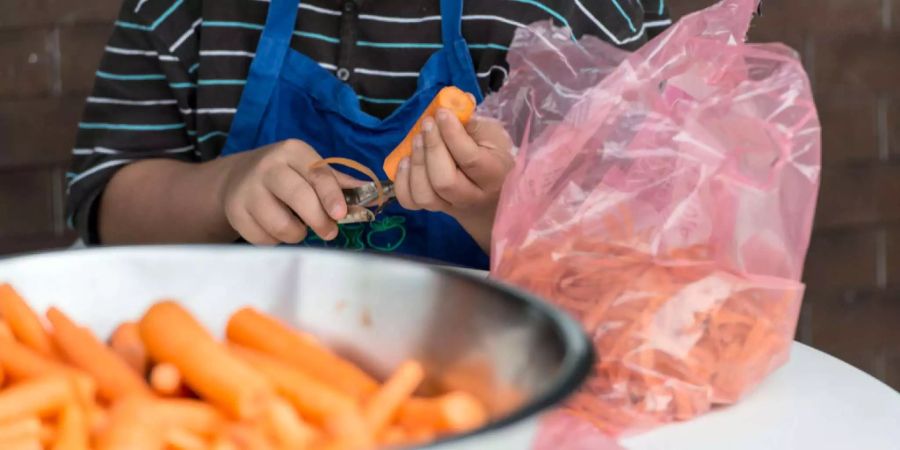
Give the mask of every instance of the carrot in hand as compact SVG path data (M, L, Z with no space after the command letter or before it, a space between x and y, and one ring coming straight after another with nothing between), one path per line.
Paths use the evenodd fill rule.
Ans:
M1 284L0 289L0 313L9 326L14 336L25 345L45 356L52 357L56 355L52 342L45 329L38 315L31 309L20 295L8 284Z
M130 322L124 322L117 327L110 336L109 345L113 351L139 374L142 375L146 373L148 363L146 351L140 337L137 324L129 321Z
M302 370L323 382L357 398L362 398L374 392L378 386L374 379L353 364L341 358L302 334L298 333L277 319L250 308L243 308L234 314L227 324L226 335L233 342L274 356Z
M408 361L403 363L375 394L370 398L364 408L364 417L374 433L386 427L402 404L409 399L424 379L424 370L421 364L415 361Z
M450 86L442 89L425 110L401 143L392 151L385 160L383 169L390 180L395 180L399 164L403 159L412 155L412 142L414 137L421 132L422 123L426 117L433 117L441 107L450 110L464 125L468 123L474 113L476 106L474 97L454 86Z
M69 362L87 372L96 380L100 395L107 400L112 400L129 395L149 395L151 391L143 379L122 359L118 355L96 338L92 332L78 325L56 308L50 308L46 314L53 327L53 337L58 347Z
M179 369L187 385L203 398L220 407L235 418L246 419L256 417L263 412L266 402L273 394L270 385L262 375L234 356L182 307L171 301L164 301L151 307L140 321L139 327L142 338L151 357L158 361L172 363Z

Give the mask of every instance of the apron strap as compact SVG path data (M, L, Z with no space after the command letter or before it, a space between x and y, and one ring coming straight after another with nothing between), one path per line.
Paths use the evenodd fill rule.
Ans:
M262 32L243 92L238 107L239 114L234 117L223 153L227 154L250 149L255 143L260 127L260 123L281 72L283 62L290 47L299 7L299 0L271 0L265 26Z
M462 38L462 32L461 28L462 22L463 4L463 0L440 0L440 6L443 43L445 47L454 43Z

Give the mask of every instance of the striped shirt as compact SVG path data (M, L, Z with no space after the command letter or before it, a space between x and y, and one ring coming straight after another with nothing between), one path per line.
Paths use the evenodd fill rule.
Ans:
M72 170L68 175L68 218L87 243L97 243L95 202L116 170L132 162L148 158L172 158L196 163L218 157L226 139L266 17L270 0L125 0L96 75L96 81L78 127ZM440 0L303 0L300 4L291 48L307 55L354 88L364 111L381 118L415 92L418 72L431 54L441 47ZM501 88L507 76L506 54L516 29L537 21L549 19L573 32L573 36L595 35L622 48L634 49L670 24L665 0L468 0L464 5L462 31L470 49L480 83L485 94Z

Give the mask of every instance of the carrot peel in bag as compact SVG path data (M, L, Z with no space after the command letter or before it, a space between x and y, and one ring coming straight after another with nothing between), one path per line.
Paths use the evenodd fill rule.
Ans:
M584 419L613 434L639 431L662 423L693 418L717 405L736 403L788 358L804 289L800 281L819 187L820 128L808 79L797 56L780 45L743 44L757 0L727 0L687 17L633 54L623 54L594 38L565 39L549 24L539 24L516 36L510 51L511 77L506 86L483 102L481 113L501 120L518 143L517 166L505 183L493 232L492 275L540 295L580 319L599 354L594 375L567 404L568 416Z

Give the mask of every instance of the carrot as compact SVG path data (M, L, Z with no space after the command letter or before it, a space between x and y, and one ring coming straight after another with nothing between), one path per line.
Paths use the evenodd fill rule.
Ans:
M422 123L426 117L433 117L440 108L449 109L464 124L468 123L474 113L476 105L471 95L453 86L449 86L442 89L428 106L403 140L384 161L384 170L390 180L395 180L399 164L403 159L409 157L412 153L412 144L414 136L421 132Z
M301 450L307 447L318 438L319 433L303 421L289 403L282 399L274 399L268 407L265 419L265 424L269 434L277 444L279 448Z
M358 406L353 398L345 394L293 367L267 354L233 344L229 347L234 354L258 370L275 386L276 390L290 402L302 416L318 424L322 423L329 417L348 411L358 411Z
M201 401L192 399L153 399L145 402L143 408L148 417L164 428L180 428L192 433L203 436L212 436L226 418L211 405Z
M376 433L386 427L402 404L409 399L424 379L424 370L421 364L415 361L408 361L403 363L376 393L369 399L364 408L364 416L370 428Z
M44 417L58 411L67 403L76 399L69 377L62 375L54 375L46 377L25 381L0 391L0 423L20 418L37 416Z
M0 363L9 378L13 380L20 380L58 373L64 372L68 369L65 365L47 357L16 341L0 339Z
M236 446L242 450L274 450L274 446L260 429L244 424L232 424L226 428L226 435Z
M88 373L96 380L100 395L107 400L112 400L129 395L148 395L152 392L142 378L123 360L114 352L106 346L91 332L85 328L79 326L56 308L50 308L46 314L53 327L53 337L55 342L69 362Z
M361 399L373 393L377 388L377 384L373 378L351 363L337 356L330 351L293 330L279 320L250 308L243 308L233 315L227 324L226 335L230 341L270 354L308 373L312 376L356 398Z
M184 385L181 373L175 365L170 363L160 363L153 366L150 372L150 384L153 390L160 395L172 397L183 396L187 394L187 389Z
M18 438L6 441L0 441L0 446L4 450L44 450L39 437L26 437L24 438Z
M57 434L55 424L53 424L42 422L40 428L38 436L41 443L44 448L49 448L56 439Z
M88 426L84 412L79 405L72 403L68 403L63 409L58 422L58 432L51 450L90 450L89 433Z
M110 336L109 344L113 351L140 375L146 374L148 363L146 351L140 337L137 324L134 322L122 322L113 332Z
M1 389L3 385L5 380L5 372L2 365L0 365L0 387Z
M14 340L15 337L12 331L7 322L0 317L0 341L5 340Z
M413 398L406 401L401 407L398 413L397 422L406 429L429 429L439 432L448 432L457 433L469 431L483 426L488 421L488 414L486 408L479 400L469 393L461 391L455 391L436 398Z
M45 356L52 357L56 355L52 342L45 329L38 315L31 309L20 295L8 284L0 284L0 314L8 324L14 336L24 344L34 350Z
M167 450L207 450L209 446L206 441L202 437L181 428L174 428L166 432L165 442Z
M7 422L0 422L0 443L13 440L28 439L40 436L41 430L41 422L38 417L34 416L14 420Z
M244 419L256 417L263 411L267 401L272 395L272 389L264 377L242 361L238 359L219 343L184 309L172 301L164 301L153 306L149 309L139 323L140 332L148 352L155 360L174 364L180 371L187 385L205 399L220 407L234 417Z
M152 420L147 420L143 413L143 407L148 400L140 397L127 397L117 400L111 411L108 425L98 437L96 445L96 450L163 450L165 445L161 427Z

